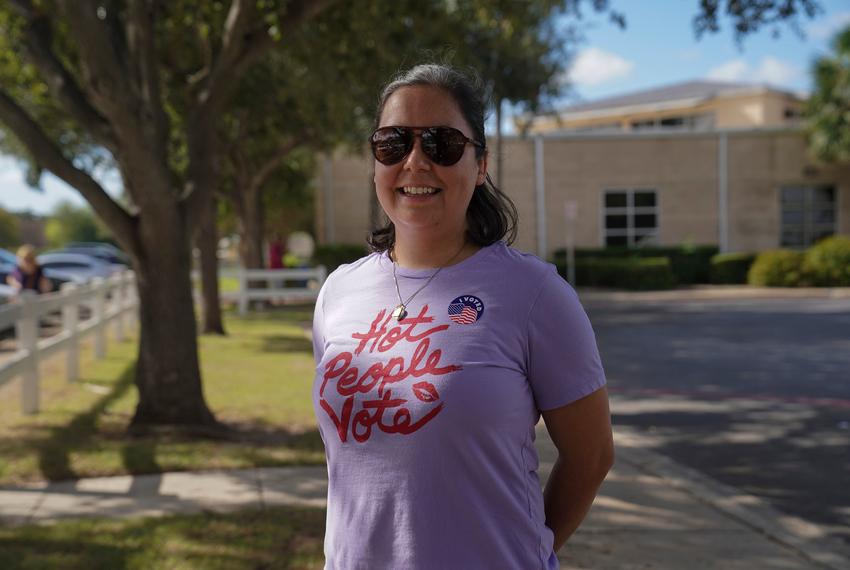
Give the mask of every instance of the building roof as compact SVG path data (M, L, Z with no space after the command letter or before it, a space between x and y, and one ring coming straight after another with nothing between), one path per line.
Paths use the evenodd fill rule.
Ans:
M559 113L563 115L595 115L608 114L616 110L629 110L638 107L676 107L696 104L714 98L732 95L770 91L797 98L793 93L765 85L728 82L695 80L638 91L588 102L571 105L561 109Z

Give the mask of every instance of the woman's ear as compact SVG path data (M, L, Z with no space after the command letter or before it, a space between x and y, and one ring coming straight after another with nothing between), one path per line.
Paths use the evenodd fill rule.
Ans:
M486 150L484 154L478 162L478 173L476 181L476 186L480 186L485 182L487 175L488 156L488 152Z

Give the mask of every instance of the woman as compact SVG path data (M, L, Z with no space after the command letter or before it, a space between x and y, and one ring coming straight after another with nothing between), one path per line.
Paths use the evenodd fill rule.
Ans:
M575 293L550 264L508 247L515 234L516 209L488 178L484 128L484 102L481 89L458 71L439 65L419 65L399 76L383 90L372 137L377 197L390 222L370 236L373 253L334 272L322 287L315 310L313 338L317 366L313 398L328 461L329 485L325 553L327 570L386 569L557 569L557 551L583 520L614 458L605 379L592 329ZM533 429L541 414L560 454L543 494L540 490Z
M44 276L44 272L37 262L34 248L30 245L22 245L16 253L18 263L16 267L7 277L7 284L11 286L19 293L23 290L29 290L38 293L48 293L51 289L51 283L49 279Z

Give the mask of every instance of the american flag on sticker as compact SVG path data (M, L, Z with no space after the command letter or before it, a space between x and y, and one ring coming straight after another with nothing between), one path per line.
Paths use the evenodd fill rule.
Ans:
M484 306L480 299L474 296L468 295L463 295L453 300L448 307L448 315L451 320L456 323L465 325L474 323L483 316Z

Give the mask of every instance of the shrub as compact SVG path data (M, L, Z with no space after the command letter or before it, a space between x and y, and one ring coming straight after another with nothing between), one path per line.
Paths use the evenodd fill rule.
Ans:
M727 253L712 256L711 261L711 282L717 284L746 284L748 272L756 258L756 254L752 253Z
M760 252L757 256L748 273L747 282L751 285L760 286L791 287L804 286L810 284L804 269L805 252L780 249Z
M576 249L575 254L576 260L588 258L650 258L665 257L669 258L672 271L678 284L709 283L711 278L711 258L720 251L717 246L709 245L683 245L671 247L648 246L636 248L618 247L608 247L600 249ZM565 249L561 248L552 252L555 263L566 264L566 254Z
M581 258L576 260L576 281L579 286L592 286L611 287L636 290L645 290L668 289L674 287L676 283L669 259L665 257L647 258ZM561 276L566 276L566 262L556 260L556 266Z
M832 236L820 241L806 251L804 263L804 270L815 286L850 286L850 237L842 236Z
M312 257L312 265L325 265L329 274L342 264L350 263L359 259L368 253L367 246L358 244L328 244L317 246Z

